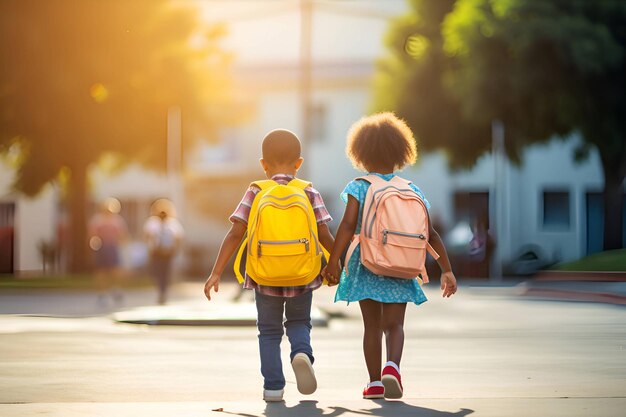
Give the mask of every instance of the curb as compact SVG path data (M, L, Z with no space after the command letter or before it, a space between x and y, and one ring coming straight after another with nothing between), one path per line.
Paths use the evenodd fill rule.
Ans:
M548 270L541 270L533 278L533 280L540 281L582 281L605 282L626 282L626 272L622 271L570 271Z
M518 285L520 295L547 299L588 302L605 303L619 305L626 305L626 282L618 281L598 281L577 279L571 280L562 279L558 280L550 280L546 279L538 280L534 279L525 282Z
M182 306L170 306L142 307L125 311L117 312L111 315L112 320L119 323L153 325L188 326L197 326L256 327L256 307L252 304L247 305L222 305L215 308L202 308ZM327 327L330 317L319 308L313 307L311 311L311 321L313 326L320 327Z
M605 293L590 293L558 289L547 289L529 288L524 291L522 295L526 296L558 300L573 301L586 302L605 303L619 305L626 305L626 296L617 294Z

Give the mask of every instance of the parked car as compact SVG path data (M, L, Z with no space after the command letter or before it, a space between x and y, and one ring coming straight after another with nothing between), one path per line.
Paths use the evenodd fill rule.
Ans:
M503 271L505 275L531 275L540 270L548 268L555 263L553 260L549 259L544 250L538 245L531 244L523 246L519 251L517 255L508 263L504 265Z

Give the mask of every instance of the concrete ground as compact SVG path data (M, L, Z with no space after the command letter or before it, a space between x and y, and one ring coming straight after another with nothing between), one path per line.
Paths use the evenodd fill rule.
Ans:
M311 397L298 394L287 360L288 344L282 344L287 384L284 404L265 404L261 399L262 386L255 327L225 327L154 326L120 323L112 320L113 309L94 306L94 294L0 292L0 416L174 416L178 417L231 415L250 416L429 416L576 416L618 417L626 415L626 309L615 305L531 300L517 296L514 288L464 287L451 299L441 299L435 283L426 288L429 301L421 306L408 306L405 330L406 340L402 367L405 396L401 401L361 400L361 392L367 376L361 349L362 330L358 306L332 304L333 289L324 288L315 293L315 306L333 314L326 327L313 328L313 341L319 389ZM201 284L180 284L169 308L237 309L230 300L238 290L232 285L224 285L211 306L202 299ZM127 293L126 308L153 303L153 292L137 291ZM249 308L250 299L247 295L241 304L242 310Z

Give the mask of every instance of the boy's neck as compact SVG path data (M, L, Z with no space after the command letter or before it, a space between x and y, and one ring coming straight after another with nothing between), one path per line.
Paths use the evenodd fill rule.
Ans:
M266 172L266 175L268 179L270 179L277 175L282 175L294 177L296 176L296 173L286 172L280 171L276 171L276 172L269 173L271 172Z
M273 167L265 171L267 178L270 179L274 176L277 175L286 175L295 177L298 171L294 169L292 165L288 167Z

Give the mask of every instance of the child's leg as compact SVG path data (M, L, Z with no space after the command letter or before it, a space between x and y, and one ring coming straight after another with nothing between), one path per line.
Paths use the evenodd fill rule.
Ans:
M283 311L284 297L278 297L268 296L255 291L255 299L258 316L257 322L261 365L261 372L264 378L264 389L269 390L279 390L284 388L285 384L285 380L282 367L280 348L280 344L283 333Z
M311 322L310 311L311 313L312 291L306 293L296 297L286 298L285 307L286 322L285 323L286 332L291 345L291 363L296 379L298 391L303 394L309 395L315 392L317 388L317 383L312 366L314 360L310 340Z
M403 327L406 307L406 303L391 303L389 304L383 304L382 311L382 328L385 334L387 353L387 361L391 361L399 366L402 355L404 342L404 334Z
M311 317L312 291L311 291L296 297L286 298L285 309L286 321L284 325L291 345L291 351L290 358L293 359L296 354L301 352L306 354L313 364L314 361L310 339L311 326Z
M363 347L366 364L370 378L370 382L375 381L380 381L381 377L382 338L382 303L369 299L359 301L362 314L364 325Z

